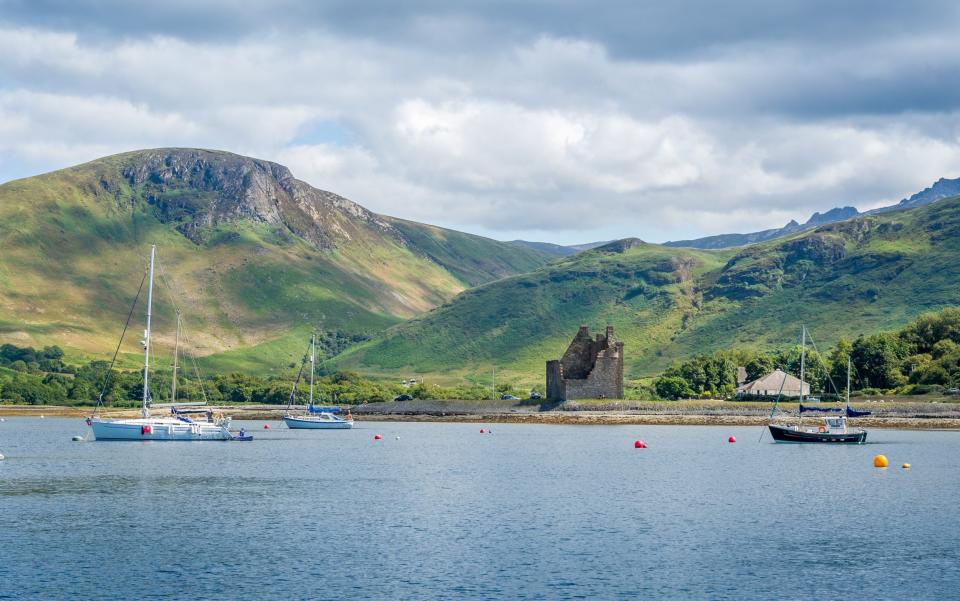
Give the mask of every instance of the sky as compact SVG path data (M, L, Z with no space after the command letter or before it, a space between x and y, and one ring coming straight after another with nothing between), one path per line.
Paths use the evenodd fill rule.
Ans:
M796 0L723 2L707 0L575 2L313 1L170 0L146 3L123 0L0 0L0 181L29 176L128 150L169 146L221 149L286 164L298 179L349 198L374 211L505 240L518 238L569 244L634 236L654 242L776 227L837 206L875 207L897 202L943 177L960 178L960 5L954 1L902 2Z

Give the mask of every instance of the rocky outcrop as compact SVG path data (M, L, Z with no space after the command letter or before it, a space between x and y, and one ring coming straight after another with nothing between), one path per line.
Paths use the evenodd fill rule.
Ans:
M341 196L315 188L293 177L289 169L279 164L224 152L195 149L160 149L130 153L120 171L130 185L141 190L160 221L175 223L178 230L196 243L203 243L208 230L223 223L242 220L282 227L323 249L334 248L339 242L353 238L362 229L370 228L401 241L403 236L380 216Z
M599 252L610 253L623 253L628 250L646 245L645 241L631 237L607 243L603 245L599 246L594 249Z

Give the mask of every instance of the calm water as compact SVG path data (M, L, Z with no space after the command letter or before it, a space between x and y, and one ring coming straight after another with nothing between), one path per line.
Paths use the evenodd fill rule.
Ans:
M251 443L73 443L70 436L89 433L80 420L9 418L0 427L0 528L0 598L461 599L571 599L576 598L765 599L780 598L941 599L960 594L960 432L873 431L866 446L834 447L757 443L760 428L493 425L493 435L479 435L480 425L391 423L365 423L345 432L288 431L282 424L247 423L258 439ZM871 457L882 451L896 468L874 470ZM635 451L632 441L645 439L651 448Z

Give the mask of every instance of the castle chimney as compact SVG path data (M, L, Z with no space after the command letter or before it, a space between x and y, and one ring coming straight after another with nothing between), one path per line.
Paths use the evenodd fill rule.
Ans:
M609 341L613 338L614 328L613 326L609 325L606 328L606 336Z

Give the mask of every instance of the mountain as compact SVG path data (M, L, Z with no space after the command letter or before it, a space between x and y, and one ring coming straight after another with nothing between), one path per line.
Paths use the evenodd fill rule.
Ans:
M551 243L520 240L513 240L508 243L522 247L529 248L559 256L569 256L579 251L571 247Z
M612 241L604 241L565 246L544 242L537 242L521 240L514 240L508 243L519 246L533 249L559 256L569 256L578 252L595 248L605 245Z
M567 257L530 273L514 276L468 290L447 304L388 330L383 336L350 349L335 360L337 365L384 373L442 373L483 380L495 365L499 380L542 386L544 361L559 357L581 323L599 328L611 323L626 346L626 368L629 379L653 375L678 359L702 352L738 346L782 347L792 343L805 324L822 351L839 338L901 326L921 312L960 303L960 198L956 197L911 210L856 217L739 249L705 250L654 245L630 238Z
M848 206L835 208L823 213L816 212L802 225L793 220L783 227L744 234L724 234L695 239L665 242L664 246L709 249L730 248L770 240L829 223L844 221L862 214L856 208ZM896 204L868 211L864 214L877 214L925 206L944 198L960 195L960 178L954 179L941 178L931 186Z
M588 250L592 249L614 242L609 240L605 241L594 242L568 246L568 248L574 249L576 251Z
M553 259L552 255L475 236L376 214L345 198L299 181L282 165L223 152L193 149L156 149L116 155L52 173L10 182L0 188L0 340L32 345L59 344L75 354L109 357L142 275L150 243L157 243L162 283L155 296L157 340L161 347L169 341L174 298L184 309L195 352L219 367L267 368L287 363L302 352L305 335L314 330L321 332L328 354L447 301L466 288L540 267ZM137 353L136 335L123 351Z
M904 209L914 208L932 203L944 198L960 195L960 178L952 179L941 178L931 186L915 194L908 198L901 200L898 204L869 211L869 213L880 213Z
M696 239L664 242L664 246L675 247L685 247L707 249L717 249L737 247L778 238L798 232L806 230L828 223L847 220L860 214L855 207L844 207L842 208L835 208L823 213L816 212L802 225L792 219L785 227L744 234L723 234Z

